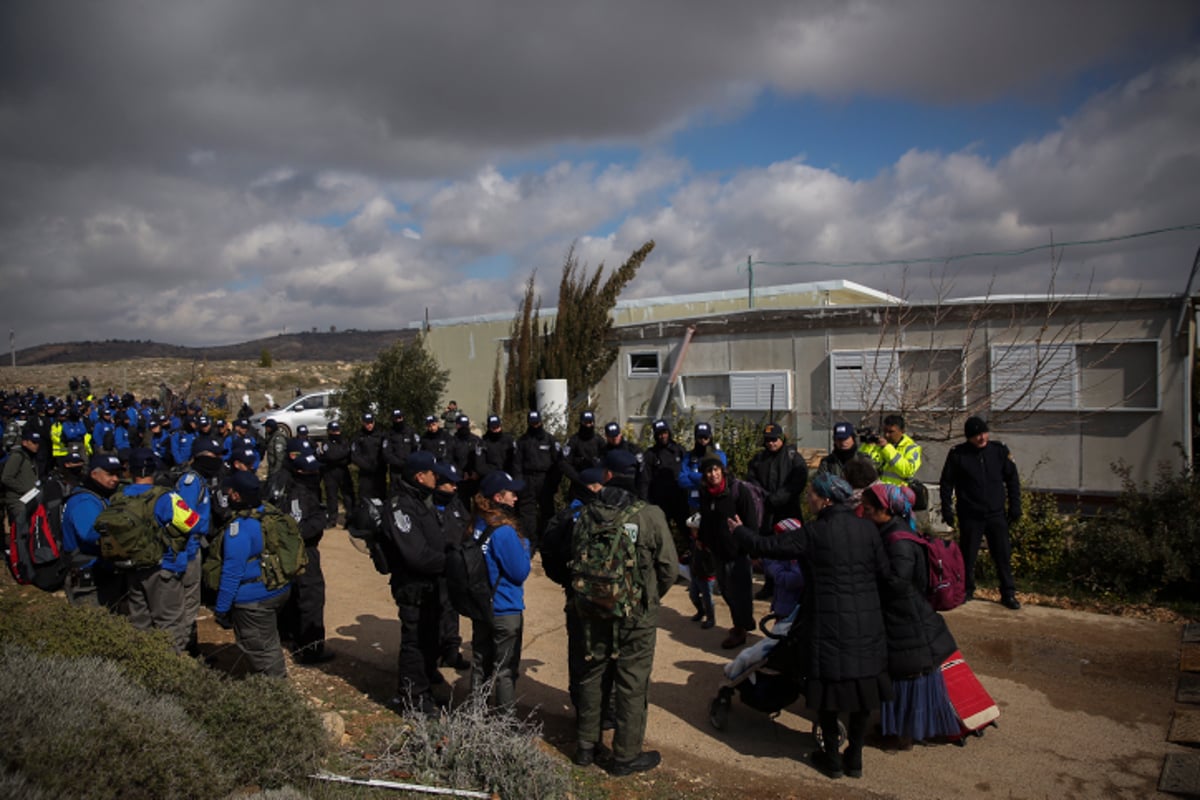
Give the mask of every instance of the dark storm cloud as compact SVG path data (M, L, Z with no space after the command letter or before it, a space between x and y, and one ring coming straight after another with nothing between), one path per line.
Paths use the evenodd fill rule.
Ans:
M1083 232L1161 222L1171 202L1194 209L1195 137L1179 135L1196 114L1158 82L1148 97L1108 98L1081 113L1061 134L1025 144L996 165L966 155L913 153L876 181L853 183L793 160L712 183L668 152L627 167L560 162L513 177L501 173L506 162L558 159L560 149L616 144L655 152L691 118L736 113L769 86L784 94L901 96L927 102L984 102L1007 94L1037 94L1151 46L1168 50L1195 30L1195 3L865 2L403 2L38 2L0 4L0 281L6 293L38 288L39 304L9 311L26 344L57 339L125 337L188 343L219 342L313 325L385 328L432 313L453 316L510 307L522 276L491 275L464 280L460 270L472 260L509 256L521 273L535 266L556 269L570 240L624 219L619 235L584 243L613 266L649 237L660 243L637 290L672 294L710 277L716 288L738 281L717 272L767 244L789 254L809 247L832 258L938 251L1025 239L1068 223ZM1141 169L1142 153L1157 153L1150 170ZM1105 201L1130 186L1130 199Z

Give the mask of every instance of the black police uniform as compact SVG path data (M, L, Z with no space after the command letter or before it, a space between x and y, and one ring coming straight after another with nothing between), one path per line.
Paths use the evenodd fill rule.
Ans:
M389 513L384 515L384 546L391 575L390 584L401 624L401 639L398 660L398 697L421 711L432 714L437 710L431 692L432 686L445 681L438 671L441 607L437 582L445 567L445 535L429 489L415 484L406 477L397 488L389 503Z

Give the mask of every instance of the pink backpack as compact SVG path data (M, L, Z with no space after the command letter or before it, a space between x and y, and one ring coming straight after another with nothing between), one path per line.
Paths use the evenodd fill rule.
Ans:
M889 543L900 540L912 541L922 545L926 551L928 570L928 587L926 598L935 611L947 611L959 607L965 600L965 569L963 556L956 542L936 537L927 538L914 533L902 531L893 531L888 536Z

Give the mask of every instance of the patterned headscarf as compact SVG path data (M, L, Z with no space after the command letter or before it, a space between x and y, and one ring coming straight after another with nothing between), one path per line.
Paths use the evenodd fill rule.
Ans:
M811 486L818 496L831 500L834 504L845 504L853 498L853 489L844 479L827 472L819 472L811 482Z
M913 516L912 505L915 500L915 493L908 487L876 482L865 490L873 495L879 506L888 511L894 516L898 516L905 520L911 530L915 532L919 529Z

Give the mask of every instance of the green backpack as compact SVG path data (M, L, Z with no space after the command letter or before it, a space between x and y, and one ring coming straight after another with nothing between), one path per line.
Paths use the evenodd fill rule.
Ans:
M260 524L263 540L263 550L260 556L261 580L266 590L273 591L283 587L295 577L303 572L308 560L298 524L294 518L269 504L264 504L261 510L245 510L237 513L229 525L235 524L242 519L256 519ZM214 539L203 564L203 579L206 586L214 591L219 591L222 568L224 534Z
M646 504L638 499L627 506L615 507L596 501L583 507L576 522L571 538L572 558L569 564L573 599L577 612L584 618L615 620L630 617L643 606L644 593L637 553L638 526L631 522Z
M178 532L174 527L162 525L155 516L155 505L161 497L169 492L168 488L155 486L148 491L131 497L123 491L115 493L106 508L97 516L94 526L99 535L101 557L120 568L136 568L154 566L160 563L168 547L180 554L186 547L188 535Z

